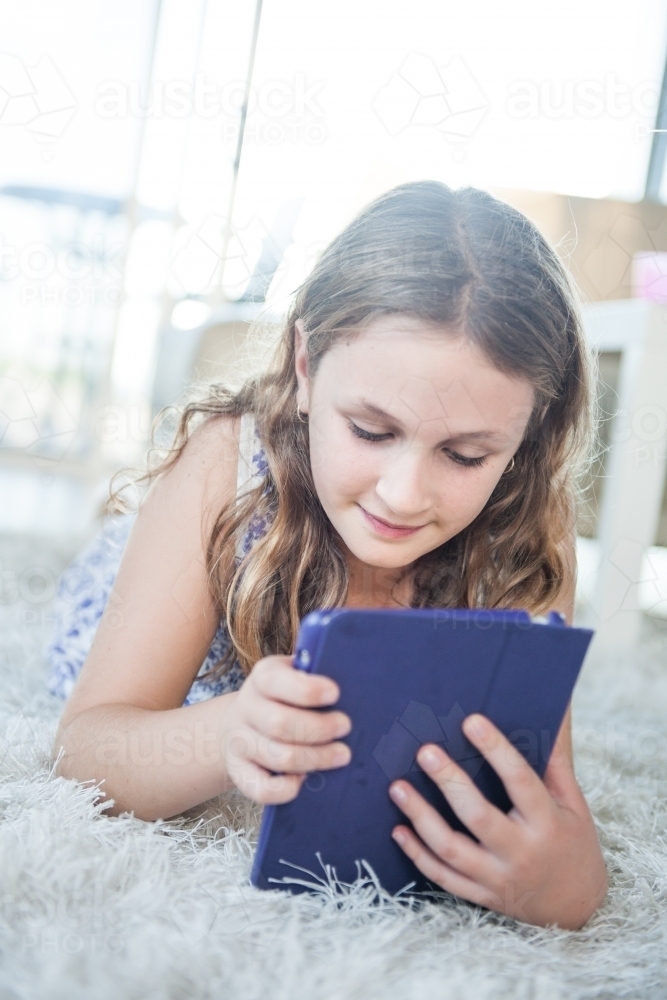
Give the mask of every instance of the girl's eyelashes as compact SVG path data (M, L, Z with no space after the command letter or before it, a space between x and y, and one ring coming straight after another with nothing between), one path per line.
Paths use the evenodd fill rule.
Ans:
M390 433L384 434L374 434L359 427L350 420L349 422L352 432L358 437L364 440L373 441L375 442L383 440L392 435Z
M471 457L464 456L456 452L449 449L443 449L448 456L455 462L465 467L480 467L486 462L487 456ZM352 433L360 439L372 442L379 442L392 436L391 433L379 434L373 434L356 425L353 421L349 420L349 425Z
M477 457L466 457L450 450L445 449L446 453L456 462L466 467L481 467L486 461L487 457L486 455Z

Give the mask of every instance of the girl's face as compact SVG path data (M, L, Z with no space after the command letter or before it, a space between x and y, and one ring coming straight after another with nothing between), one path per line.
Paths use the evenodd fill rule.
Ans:
M302 413L308 413L311 463L314 482L321 504L343 541L352 562L389 571L400 569L455 536L481 512L522 439L534 404L534 391L529 383L501 372L468 340L400 314L380 317L354 339L340 341L326 353L313 380L308 380L302 320L296 323L296 369L299 386L298 399Z

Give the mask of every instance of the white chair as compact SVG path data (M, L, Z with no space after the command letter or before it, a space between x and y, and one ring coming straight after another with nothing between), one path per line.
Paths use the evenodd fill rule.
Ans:
M596 630L596 648L615 649L636 644L640 634L643 610L665 603L658 554L653 549L662 505L667 459L667 307L642 299L630 299L590 304L584 307L584 323L589 343L598 352L621 352L621 360L617 393L619 406L611 426L611 440L600 508L596 551L592 560L589 546L582 540L580 572L582 585L589 597L583 618Z

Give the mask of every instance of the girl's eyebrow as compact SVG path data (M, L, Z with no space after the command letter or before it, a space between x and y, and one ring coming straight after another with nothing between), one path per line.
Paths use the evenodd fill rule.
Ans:
M452 440L476 440L483 439L490 442L505 442L505 436L499 433L489 430L479 430L481 431L461 432L443 440L436 446L438 447L447 443ZM396 425L401 426L400 421L398 420L378 406L362 398L356 402L356 406L378 417Z

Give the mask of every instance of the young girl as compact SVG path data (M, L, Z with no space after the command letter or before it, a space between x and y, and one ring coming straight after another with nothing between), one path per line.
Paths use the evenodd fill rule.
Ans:
M295 798L308 772L347 765L350 719L339 710L314 711L336 702L340 691L331 679L299 672L290 664L299 622L307 612L320 607L520 607L539 614L557 608L571 621L574 595L574 471L588 445L590 424L590 374L578 308L566 274L555 252L525 216L480 190L422 181L399 186L370 204L326 249L296 295L270 368L235 391L215 382L185 406L170 453L143 477L150 487L137 513L115 519L64 574L60 586L62 625L50 649L52 692L67 698L54 746L58 775L102 781L117 814L130 810L145 820L171 816L235 787L262 804ZM593 821L573 774L569 710L543 781L488 719L469 715L463 729L500 776L515 807L506 815L486 801L463 771L435 743L421 746L417 759L479 842L453 830L405 779L391 783L389 793L411 823L395 827L393 837L428 879L462 898L536 924L580 928L606 897L606 873Z

